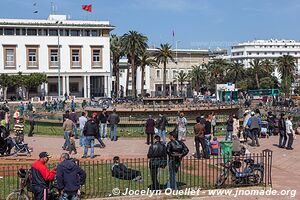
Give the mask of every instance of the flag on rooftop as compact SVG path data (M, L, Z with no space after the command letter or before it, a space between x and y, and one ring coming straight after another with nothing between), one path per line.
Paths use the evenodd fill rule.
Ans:
M82 9L88 12L92 12L92 4L88 4L90 5L82 5Z

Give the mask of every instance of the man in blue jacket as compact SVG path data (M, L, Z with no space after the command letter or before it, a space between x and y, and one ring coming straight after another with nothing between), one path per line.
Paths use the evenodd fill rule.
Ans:
M61 195L59 199L62 200L66 200L68 199L73 200L77 200L77 196L81 185L85 184L86 174L73 160L70 160L70 157L68 153L63 153L60 158L62 162L57 166L57 171L56 175L57 183L57 187L60 192Z

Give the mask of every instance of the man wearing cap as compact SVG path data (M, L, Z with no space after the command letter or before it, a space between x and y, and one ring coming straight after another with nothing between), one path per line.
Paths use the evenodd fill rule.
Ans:
M47 191L49 186L49 182L53 181L56 174L56 168L55 168L51 171L47 168L46 163L50 160L48 159L52 157L46 152L41 152L39 155L39 160L35 161L32 165L31 171L32 179L32 189L34 196L34 200L41 200L46 199L47 195Z

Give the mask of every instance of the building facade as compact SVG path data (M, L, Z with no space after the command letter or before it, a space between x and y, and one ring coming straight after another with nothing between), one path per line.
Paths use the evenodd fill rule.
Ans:
M181 86L176 80L177 72L184 71L182 72L188 73L192 70L192 66L196 65L200 65L206 63L210 60L222 56L227 55L227 50L221 49L216 50L212 51L205 49L173 49L175 63L170 61L167 63L166 78L166 90L168 96L176 96L180 95ZM144 87L144 93L148 93L152 97L162 95L163 75L163 64L161 64L157 67L146 66L144 74L145 80L143 81ZM127 63L127 59L122 59L120 62L120 88L123 88L123 92L126 91L126 84L128 69ZM142 82L141 77L141 70L142 69L138 68L137 73L137 94L141 94L141 86ZM191 88L187 86L190 83L186 82L182 87L183 95L187 95L192 93ZM131 73L129 70L129 84L128 82L129 94L132 87ZM157 49L148 49L148 51L152 56Z
M60 76L60 95L72 95L72 96L89 98L93 96L98 97L110 96L111 92L110 40L109 34L114 27L107 21L83 21L67 20L66 15L50 15L47 20L4 19L0 19L0 69L1 73L10 74L16 74L20 72L27 74L38 72L47 74L48 83L45 84L38 88L33 88L31 92L31 96L58 96L59 81L58 77ZM8 88L8 97L15 94L15 88Z
M275 62L276 58L280 57L284 55L290 55L296 58L297 62L298 70L300 69L300 43L293 40L283 40L272 39L268 40L257 40L240 43L236 45L231 47L231 53L230 60L235 61L243 63L245 67L250 67L250 63L255 59L268 59L271 61Z

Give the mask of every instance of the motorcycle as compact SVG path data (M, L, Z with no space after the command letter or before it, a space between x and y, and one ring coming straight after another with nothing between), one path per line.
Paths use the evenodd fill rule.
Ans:
M216 187L219 188L224 185L225 181L228 179L230 172L231 174L231 178L233 183L237 185L258 185L262 183L263 181L264 172L264 168L263 163L254 163L254 160L249 158L250 159L246 159L243 161L247 164L245 168L242 172L238 170L241 166L242 164L240 160L228 161L228 162L224 164L224 168L223 171L218 178L216 183Z

